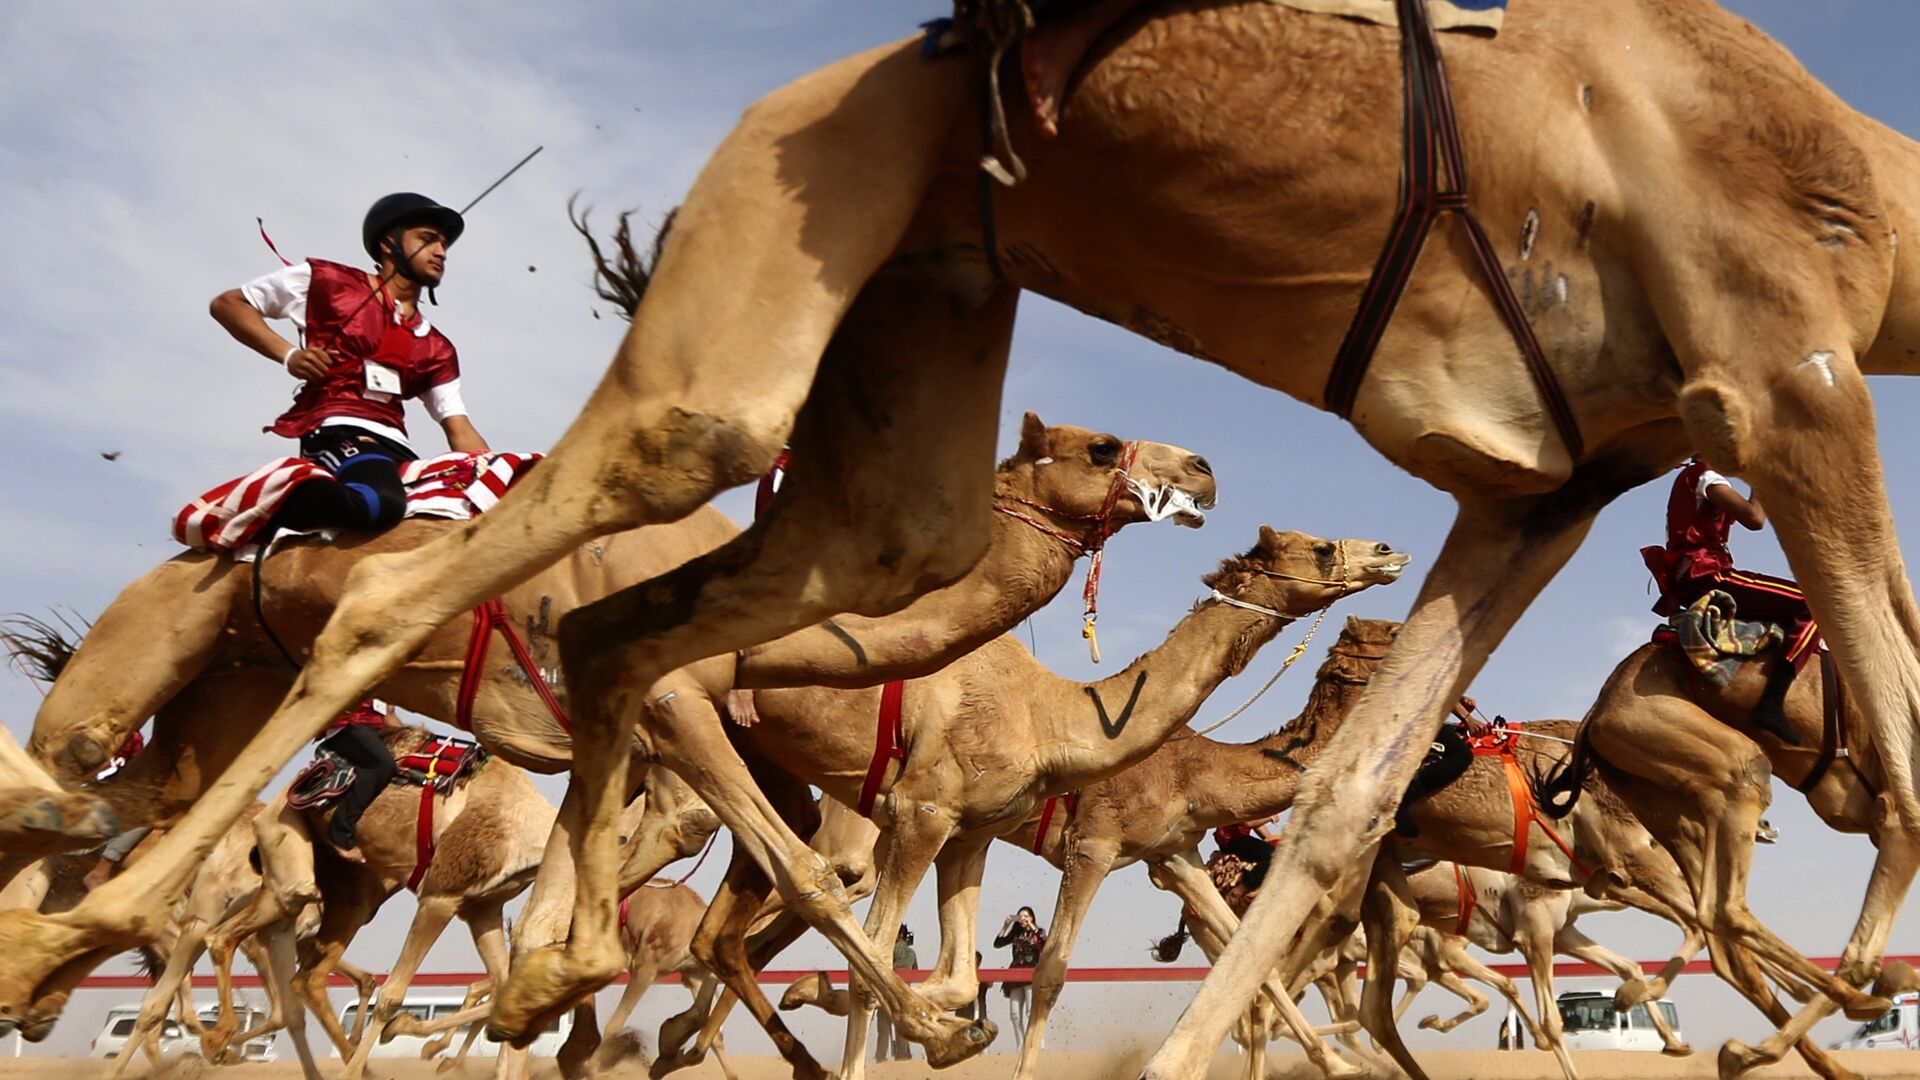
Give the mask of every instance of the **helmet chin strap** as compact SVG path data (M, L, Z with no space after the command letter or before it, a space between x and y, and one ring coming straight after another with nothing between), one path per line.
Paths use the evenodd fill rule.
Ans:
M424 288L429 302L437 307L436 285L423 277L412 267L411 258L404 250L404 228L396 228L387 235L395 260L395 273Z

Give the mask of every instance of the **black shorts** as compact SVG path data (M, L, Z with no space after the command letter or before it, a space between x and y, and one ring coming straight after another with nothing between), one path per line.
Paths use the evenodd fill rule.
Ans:
M336 474L360 458L384 458L395 463L396 471L400 464L417 460L417 456L412 449L394 440L364 429L347 425L335 424L321 427L302 437L299 442L300 456L317 463Z

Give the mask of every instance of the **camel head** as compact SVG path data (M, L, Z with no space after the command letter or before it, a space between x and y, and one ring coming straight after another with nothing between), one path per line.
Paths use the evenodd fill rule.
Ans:
M1295 531L1278 532L1263 524L1257 544L1243 555L1227 558L1220 568L1202 580L1219 594L1241 603L1256 605L1294 616L1307 614L1352 593L1372 586L1393 583L1411 560L1384 543L1350 539L1334 541Z
M1046 425L1030 411L1024 415L1019 450L1000 463L997 493L1061 518L1063 524L1089 523L1110 533L1124 524L1168 519L1197 529L1216 502L1217 488L1207 459L1179 447L1149 441L1133 441L1071 425Z
M1402 624L1394 620L1363 619L1348 615L1336 642L1331 646L1316 676L1317 681L1338 681L1363 685L1384 659Z

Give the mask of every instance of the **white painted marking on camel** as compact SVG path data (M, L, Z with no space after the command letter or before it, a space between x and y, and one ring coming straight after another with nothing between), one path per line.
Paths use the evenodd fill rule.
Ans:
M1827 385L1831 387L1836 386L1836 378L1832 370L1830 362L1836 353L1830 350L1816 350L1804 358L1800 363L1801 367L1812 366L1816 367L1823 376Z

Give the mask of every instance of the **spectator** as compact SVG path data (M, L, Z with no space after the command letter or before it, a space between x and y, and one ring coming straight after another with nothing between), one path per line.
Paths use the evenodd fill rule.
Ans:
M1023 905L1015 915L1007 918L994 942L994 948L1009 947L1012 954L1010 968L1030 970L1036 966L1046 940L1045 930L1038 926L1033 908ZM1021 978L1016 972L1001 985L1010 1005L1010 1023L1015 1033L1016 1047L1023 1046L1030 1008L1030 978Z
M890 1016L883 1007L878 1010L875 1022L874 1058L876 1062L886 1060L902 1061L911 1059L911 1043L901 1036L893 1024ZM906 924L901 924L893 948L893 966L897 971L914 970L920 967L913 947L913 934Z

